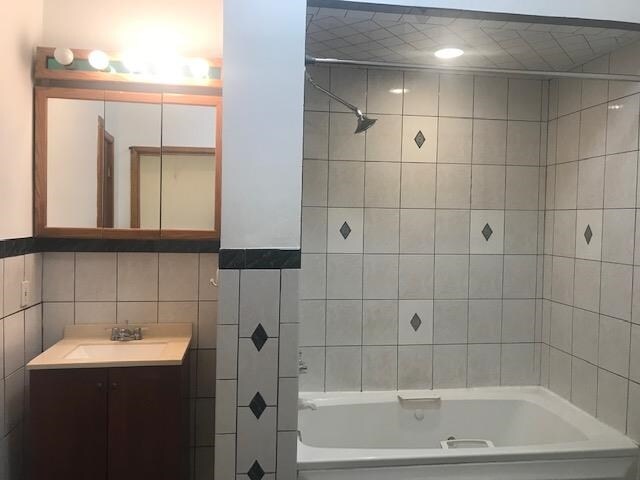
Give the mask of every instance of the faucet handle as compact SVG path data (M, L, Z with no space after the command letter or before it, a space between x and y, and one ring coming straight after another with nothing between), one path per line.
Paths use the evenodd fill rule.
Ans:
M133 334L134 340L142 340L142 331L141 327L137 327L133 329Z
M119 331L120 331L118 327L113 327L111 330L111 340L114 341L118 340L119 336Z

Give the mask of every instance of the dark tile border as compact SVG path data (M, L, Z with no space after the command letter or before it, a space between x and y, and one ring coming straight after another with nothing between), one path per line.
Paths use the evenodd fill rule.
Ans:
M472 19L492 20L510 22L540 23L560 25L581 26L618 29L640 31L640 24L625 22L606 20L587 19L574 17L559 17L506 13L474 11L468 10L425 7L416 7L367 3L358 3L342 0L308 0L308 6L340 9L389 13L423 15L439 17L450 17Z
M301 250L272 249L221 249L219 252L219 269L299 269L301 265Z
M17 239L0 240L0 258L9 257L39 252L151 252L174 253L217 253L220 249L219 241L203 240L137 240L115 239L84 239L62 238L38 238L29 237Z

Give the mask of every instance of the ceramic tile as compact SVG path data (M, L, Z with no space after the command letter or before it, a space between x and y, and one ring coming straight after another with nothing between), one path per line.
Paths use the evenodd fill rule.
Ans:
M468 386L473 387L492 386L499 385L500 381L500 345L490 344L482 345L468 345Z
M438 114L438 103L439 75L435 73L415 71L406 71L404 77L404 86L405 90L403 111L405 115L427 115L434 116Z
M397 346L364 346L362 349L362 390L397 390Z
M365 300L363 303L363 345L379 345L392 344L396 342L398 338L398 302L395 300Z
M409 345L398 347L398 389L423 389L432 387L432 347L429 345Z
M435 210L417 209L400 209L400 253L410 254L433 253L434 249L435 215Z
M393 92L399 90L402 92L403 86L403 74L401 71L385 70L378 70L368 69L367 86L367 113L399 114L402 113L402 106L403 100L402 95Z
M280 270L242 270L240 280L239 334L242 338L251 336L257 326L261 324L269 336L273 337L278 335L280 285Z
M359 208L329 208L328 213L326 239L327 237L327 251L330 253L362 253L363 249L363 234L364 230L363 219L363 209Z
M402 162L431 163L436 163L438 131L438 117L430 117L404 116L402 122ZM416 140L421 131L425 141L419 146Z
M468 324L468 300L436 300L434 304L433 337L433 343L438 344L459 344L466 343L468 336L467 332Z
M489 119L507 119L507 113L508 79L499 77L477 76L474 79L474 116Z
M302 202L303 206L327 206L328 161L314 160L305 160L303 162L302 189Z
M361 361L362 355L360 346L337 346L335 347L328 347L326 351L326 389L330 391L356 391L361 389L361 375L362 374Z
M356 254L333 254L327 256L327 298L332 299L353 299L362 298L362 294L363 276L362 272L363 266L363 256Z
M473 165L472 170L471 207L475 209L503 209L505 202L505 176L506 170L504 166L482 165Z
M403 117L399 115L386 115L374 114L373 116L377 121L375 125L375 129L370 130L365 133L366 137L366 161L371 162L401 162L401 152L403 125Z
M159 265L158 254L154 253L123 253L118 253L117 280L117 297L118 301L157 301L158 297ZM46 275L45 276L45 285L47 284ZM46 259L45 261L45 271L46 269Z
M436 165L403 164L401 175L401 208L435 208L436 186Z
M434 388L448 388L465 387L467 382L467 345L435 345L433 348L434 353L433 368L433 384Z
M541 128L539 123L535 122L509 121L507 129L507 150L506 163L510 165L519 165L538 166L540 162L540 142Z
M328 300L326 308L326 344L331 346L352 345L360 345L362 340L362 323L363 309L362 300Z
M500 165L506 163L507 133L507 122L499 120L473 120L473 154L472 163L477 164L489 164Z
M626 428L628 381L625 379L602 369L598 369L598 376L597 413L597 418L621 432L625 432Z
M432 298L433 294L433 287L434 257L431 255L401 255L399 261L399 288L398 292L401 299L425 299Z
M329 120L330 117L328 113L320 112L310 112L308 111L304 113L304 129L303 154L305 158L318 159L328 159Z
M472 141L472 119L451 118L441 117L438 124L438 146L437 159L438 163L447 163L466 164L471 163Z
M366 167L365 182L365 192L364 203L366 207L387 207L398 208L400 204L400 175L401 169L399 164L384 162L379 163L367 163Z
M340 161L329 162L328 179L328 206L333 207L362 207L364 200L364 162Z
M440 100L439 113L441 116L464 117L471 117L473 109L473 77L462 75L441 75L440 90Z

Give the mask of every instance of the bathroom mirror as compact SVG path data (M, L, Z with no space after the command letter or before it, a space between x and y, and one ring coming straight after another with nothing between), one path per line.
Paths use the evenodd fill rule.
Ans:
M215 96L159 93L125 92L37 87L36 92L36 233L41 236L107 238L175 238L188 239L219 238L220 210L220 98Z

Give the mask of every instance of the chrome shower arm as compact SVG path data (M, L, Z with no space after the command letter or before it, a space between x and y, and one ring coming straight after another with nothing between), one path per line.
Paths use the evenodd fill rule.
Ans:
M331 98L345 106L356 114L358 118L363 119L364 115L360 109L339 97L330 91L317 84L311 76L308 71L305 70L305 74L306 78L313 87L318 90L322 92Z

